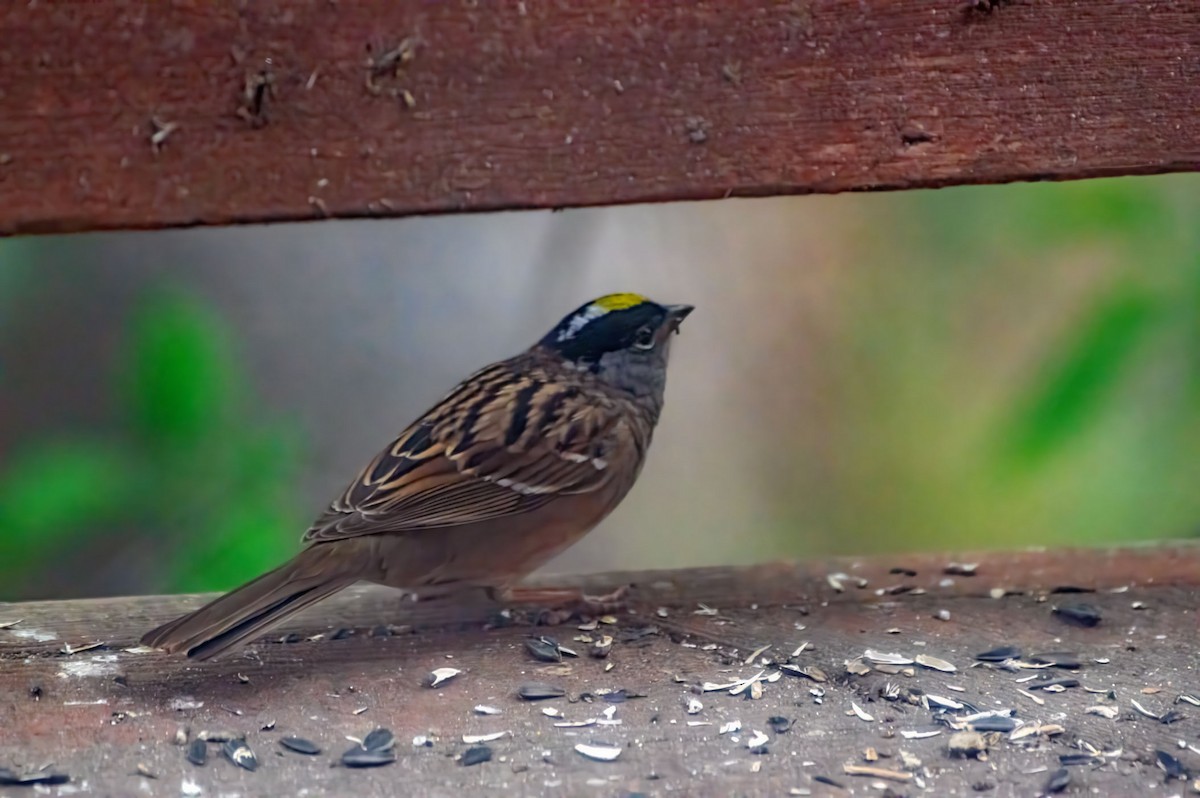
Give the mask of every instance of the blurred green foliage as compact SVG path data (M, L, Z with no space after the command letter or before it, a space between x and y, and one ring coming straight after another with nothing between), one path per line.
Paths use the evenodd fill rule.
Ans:
M846 351L840 381L845 400L839 427L839 496L814 522L828 530L818 541L824 551L1077 545L1193 535L1200 520L1200 491L1195 488L1195 463L1200 461L1200 205L1195 177L1183 176L963 188L910 194L870 220L882 233L864 245L847 296Z
M54 563L103 532L112 546L151 555L158 590L196 591L228 586L277 565L295 546L302 523L293 489L302 447L296 426L255 412L248 380L238 365L228 330L218 315L197 299L178 292L157 291L145 297L131 319L123 351L112 378L120 415L109 434L76 431L28 442L5 458L0 480L0 595L21 595L22 581L50 571Z

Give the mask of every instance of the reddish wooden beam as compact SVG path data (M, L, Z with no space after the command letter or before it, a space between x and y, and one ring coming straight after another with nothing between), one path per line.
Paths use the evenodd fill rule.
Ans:
M737 196L917 187L1191 170L1200 165L1200 4L1183 0L1032 0L968 4L960 0L627 2L367 2L360 0L134 3L107 0L87 3L6 3L0 10L0 234L567 206Z

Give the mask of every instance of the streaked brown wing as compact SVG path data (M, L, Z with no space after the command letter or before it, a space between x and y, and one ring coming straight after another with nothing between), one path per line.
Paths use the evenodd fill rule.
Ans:
M611 461L617 451L640 457L640 448L631 441L618 442L633 433L620 419L615 402L551 382L538 369L519 377L508 361L486 368L462 384L382 451L304 535L305 542L314 543L376 533L411 531L468 524L531 511L558 495L598 491L626 466Z

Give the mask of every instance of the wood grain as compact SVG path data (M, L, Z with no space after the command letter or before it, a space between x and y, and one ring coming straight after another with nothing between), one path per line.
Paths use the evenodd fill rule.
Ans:
M1200 4L1144 0L1013 1L982 12L959 0L631 2L369 2L365 0L133 3L99 0L87 3L9 3L0 8L0 234L295 220L918 187L1192 170L1200 163Z

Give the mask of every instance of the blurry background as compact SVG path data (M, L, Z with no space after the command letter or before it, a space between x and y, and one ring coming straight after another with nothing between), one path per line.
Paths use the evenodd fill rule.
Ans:
M293 554L310 518L398 431L472 369L525 347L576 305L602 292L632 290L699 306L674 346L667 407L646 471L629 499L602 527L548 568L556 571L733 563L808 554L1100 543L1191 536L1200 524L1200 177L1187 176L510 214L0 240L0 600L229 588Z

